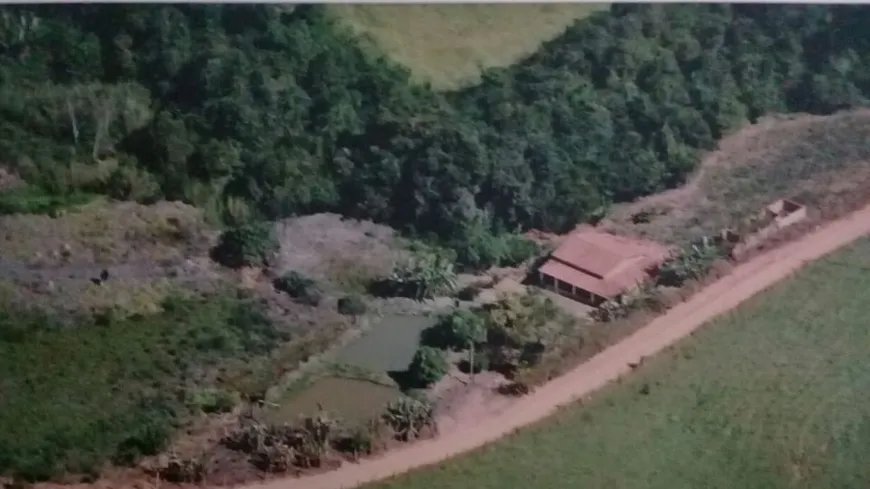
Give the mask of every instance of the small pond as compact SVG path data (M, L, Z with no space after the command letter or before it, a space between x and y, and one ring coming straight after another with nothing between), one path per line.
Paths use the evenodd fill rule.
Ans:
M397 316L385 316L360 338L339 352L337 361L341 363L355 366L375 372L381 372L402 371L406 370L419 346L421 332L434 325L437 321L437 317L415 316Z
M399 388L377 384L369 381L336 377L322 377L304 389L291 395L268 415L273 422L296 422L300 416L315 414L318 410L318 406L350 423L365 422L380 414L387 403L399 397L400 393Z

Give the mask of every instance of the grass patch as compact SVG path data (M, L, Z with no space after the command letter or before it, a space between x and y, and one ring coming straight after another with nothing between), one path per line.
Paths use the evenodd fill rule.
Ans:
M28 479L44 479L66 472L80 473L95 472L105 461L132 462L140 455L154 453L162 449L184 411L183 405L189 390L201 387L192 379L207 378L203 373L227 360L264 354L283 338L253 305L228 298L211 298L206 301L172 299L165 301L163 313L126 319L103 316L91 323L64 328L50 318L33 312L0 313L0 430L0 474L13 474Z
M673 350L646 362L639 372L621 384L612 385L583 406L573 405L549 420L474 453L370 488L498 488L527 485L552 488L601 487L634 489L684 487L768 489L789 488L841 488L870 487L866 456L870 448L870 420L866 408L870 399L870 359L867 355L870 333L867 323L868 305L865 292L870 286L870 242L865 240L809 266L795 276L696 333Z
M417 81L432 83L436 89L455 89L478 81L482 68L509 66L523 57L535 52L542 42L555 38L576 20L607 8L607 4L508 4L422 5L333 5L329 7L338 18L356 32L370 37L376 46L396 61L408 67Z
M38 186L26 185L6 190L0 191L0 215L17 214L52 214L64 209L80 206L88 203L95 199L96 195L78 192L62 195L50 194Z

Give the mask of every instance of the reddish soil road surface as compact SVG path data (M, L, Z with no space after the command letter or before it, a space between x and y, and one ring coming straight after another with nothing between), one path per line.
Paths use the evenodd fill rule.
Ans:
M735 268L732 273L702 290L686 302L675 307L626 339L602 352L563 376L553 380L517 402L507 410L474 426L452 431L444 436L417 443L375 459L365 460L358 464L346 464L337 470L308 477L277 480L247 486L242 489L347 489L393 476L417 468L435 463L482 446L529 424L551 415L561 406L577 400L630 372L629 364L657 353L691 333L706 322L786 277L805 264L870 233L870 205L842 219L833 222L796 241L757 257Z

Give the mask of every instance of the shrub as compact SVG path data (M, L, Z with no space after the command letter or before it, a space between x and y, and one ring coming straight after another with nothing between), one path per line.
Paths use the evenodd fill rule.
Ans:
M295 271L292 271L274 280L273 285L276 289L285 293L296 299L313 306L317 306L321 302L323 294L319 287L315 281Z
M133 166L121 165L114 170L104 184L104 192L111 197L120 200L130 200L142 203L152 203L160 196L160 188L159 183L153 175L145 171L139 169Z
M112 459L118 465L128 465L133 463L143 456L156 455L167 447L173 427L172 420L168 415L157 414L143 422L119 444Z
M224 232L221 236L218 244L212 252L213 259L226 267L237 268L244 266L266 266L272 254L277 251L279 244L272 224L267 222L255 222L233 228Z
M442 316L437 324L424 331L423 338L424 345L431 347L459 351L467 349L473 344L478 345L486 340L486 325L484 319L477 313L467 310L455 310L449 314Z
M85 204L93 199L93 195L82 193L72 193L53 195L36 186L24 186L14 189L0 191L0 215L13 214L45 214L54 215L63 209L74 207Z
M342 297L338 301L337 307L339 313L345 315L357 316L365 313L367 308L364 300L359 295L353 294Z
M201 458L180 458L174 455L171 458L164 466L159 468L159 475L164 480L175 483L196 483L200 482L205 478L206 472L205 461Z
M389 277L375 284L375 294L408 297L421 300L452 292L456 286L456 273L452 261L453 257L438 250L416 250L408 260L396 264Z
M680 286L690 280L700 280L709 272L715 262L726 255L724 248L706 237L682 249L673 257L662 264L658 271L657 284L668 286Z
M447 372L448 368L448 364L443 351L438 349L426 346L422 346L416 352L409 368L409 375L412 380L422 386L427 386L436 382L442 378Z
M467 286L460 290L457 294L457 298L463 301L471 301L475 300L482 291L482 287L478 285L472 284Z
M430 402L407 397L403 397L386 405L382 418L385 423L393 432L396 438L403 441L409 441L419 437L422 430L428 427L435 428L434 407Z
M191 393L188 398L188 405L200 410L205 413L224 413L232 411L240 401L239 393L216 388L207 388L203 389L199 389Z
M339 452L351 455L355 458L359 458L362 455L369 455L374 451L375 433L371 427L365 426L359 426L352 429L343 435L339 436L333 443L333 448Z
M510 267L519 265L533 258L541 253L541 248L538 243L524 236L515 234L505 234L501 236L504 241L505 254L500 262L500 266L506 266Z

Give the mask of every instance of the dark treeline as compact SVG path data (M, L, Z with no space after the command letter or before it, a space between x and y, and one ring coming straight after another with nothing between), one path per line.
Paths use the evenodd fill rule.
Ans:
M404 230L449 240L457 250L519 228L565 229L602 211L607 205L679 184L720 136L767 112L826 112L865 104L870 90L870 9L862 6L702 5L618 6L579 22L517 66L488 71L480 85L445 95L411 84L407 71L361 48L321 7L202 5L177 6L89 5L3 8L0 23L0 148L4 159L30 181L57 193L79 189L146 201L158 198L182 199L203 207L227 223L325 210L386 222Z

